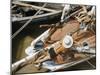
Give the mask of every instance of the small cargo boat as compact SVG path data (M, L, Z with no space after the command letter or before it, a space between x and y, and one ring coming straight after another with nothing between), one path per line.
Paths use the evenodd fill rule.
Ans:
M66 17L63 18L65 18L63 22L59 22L59 20L58 19L56 23L51 22L53 23L49 24L38 24L37 28L25 29L32 33L34 33L35 38L30 41L31 42L24 50L25 57L20 58L20 60L15 60L16 56L14 57L13 57L12 72L15 73L32 73L41 72L45 72L49 71L50 72L64 70L71 67L79 64L85 62L90 62L87 60L94 59L96 56L96 30L95 18L94 11L95 13L94 7L96 6L91 6L91 11L89 6L89 8L86 6L82 6L82 8L78 8L76 12L76 10L72 11L71 9L70 14L67 13ZM57 16L61 17L63 15L63 11L56 14L61 14ZM13 44L15 43L16 39L18 39L19 36L16 37L16 38L12 40ZM89 65L92 65L92 68L95 69L95 66L91 64ZM16 45L17 44L13 45L13 49L14 49ZM21 54L22 51L17 52L17 53ZM54 18L58 17L56 16L52 17ZM20 35L21 37L23 33L21 33ZM40 17L38 20L40 21ZM49 16L44 17L45 18ZM41 20L43 19L44 20L42 17ZM13 53L15 52L14 50ZM76 6L75 8L77 8ZM92 19L91 17L92 15ZM87 9L89 10L86 10ZM33 31L35 32L32 32Z

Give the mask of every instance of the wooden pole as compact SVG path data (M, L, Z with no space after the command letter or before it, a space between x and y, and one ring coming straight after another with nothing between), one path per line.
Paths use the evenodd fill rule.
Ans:
M52 9L42 7L29 4L20 2L19 1L15 1L11 3L21 6L27 7L31 7L35 9L41 9L45 11L53 12L57 11Z

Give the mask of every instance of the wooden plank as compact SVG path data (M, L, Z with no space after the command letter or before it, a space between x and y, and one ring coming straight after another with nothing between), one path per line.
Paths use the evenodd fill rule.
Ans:
M27 20L31 18L35 19L38 18L44 17L57 14L61 13L63 11L55 11L57 12L43 14L41 15L31 16L27 17L17 18L12 19L12 22L18 21L22 21Z
M53 12L57 11L52 9L42 7L29 4L20 2L18 1L13 1L15 2L11 2L14 4L27 7L31 7L35 9L41 9L45 11Z

